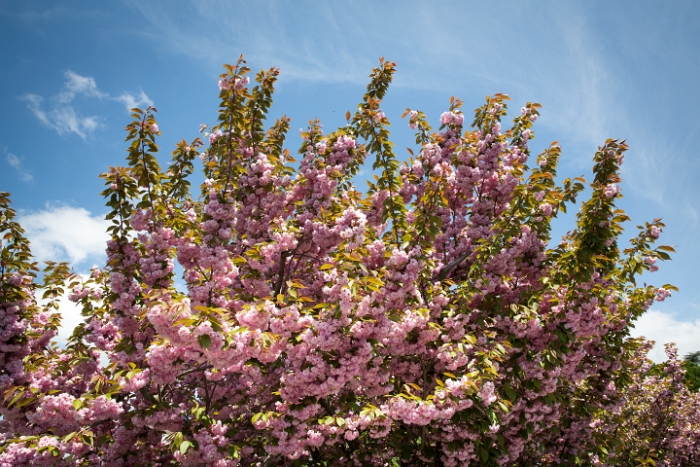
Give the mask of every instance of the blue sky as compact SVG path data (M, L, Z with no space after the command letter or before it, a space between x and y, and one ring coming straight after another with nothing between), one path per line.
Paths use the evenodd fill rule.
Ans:
M394 83L383 104L398 149L413 145L410 133L400 115L406 107L424 110L435 123L453 95L465 100L465 113L481 105L485 95L500 92L511 95L511 113L530 100L544 105L532 147L537 150L556 140L563 146L562 176L589 176L595 148L610 137L627 139L630 147L623 170L623 199L620 204L634 220L628 228L660 216L668 224L661 240L678 248L674 259L644 279L659 285L672 282L682 290L641 319L636 331L659 341L678 341L681 353L700 350L700 306L698 229L700 109L700 3L693 1L482 2L396 1L130 1L43 1L21 2L0 0L0 103L0 190L11 192L39 258L69 259L79 272L102 262L104 231L100 173L110 166L124 164L124 138L129 106L154 104L158 109L163 164L177 141L197 137L200 123L214 124L217 116L217 79L223 63L233 63L242 52L254 71L275 66L281 69L272 117L287 114L293 121L288 147L295 151L300 142L296 129L318 116L329 130L343 123L345 111L354 108L362 97L369 72L381 55L399 64ZM562 219L557 226L560 234L573 226L572 219Z

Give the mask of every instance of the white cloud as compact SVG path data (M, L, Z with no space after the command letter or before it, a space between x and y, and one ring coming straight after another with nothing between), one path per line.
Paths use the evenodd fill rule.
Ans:
M66 345L76 326L83 322L85 318L81 315L82 307L68 299L68 295L70 294L71 290L66 290L64 294L57 299L58 309L51 309L61 315L61 325L59 328L58 333L55 339L61 348ZM37 300L39 306L47 305L48 299L41 298L45 290L40 288L36 293ZM90 278L88 274L79 274L84 282Z
M74 133L84 139L93 131L99 127L99 117L95 116L83 117L78 116L73 106L64 104L59 98L53 106L46 111L43 107L43 98L35 94L27 94L22 97L27 102L27 106L42 123L55 130L61 135Z
M21 97L26 101L28 107L35 115L41 122L49 126L53 127L53 125L49 119L47 114L42 108L42 104L43 98L39 95L29 93Z
M643 337L655 341L655 345L649 354L649 358L656 362L661 362L666 360L666 356L664 352L664 344L673 342L677 346L679 356L683 356L689 353L700 350L700 318L693 321L679 321L672 314L663 312L656 310L650 310L643 315L635 324L635 329L631 330L634 337Z
M18 220L26 231L26 235L30 241L32 252L37 260L70 261L74 266L89 260L95 263L104 257L104 253L108 236L106 232L109 223L100 216L91 216L90 212L85 209L68 206L49 206L44 210L31 213L21 213Z
M128 112L131 112L131 109L138 107L144 107L153 106L153 101L142 91L140 91L138 96L135 96L129 93L124 93L112 99L124 103Z
M67 134L74 133L84 139L94 131L101 126L100 117L96 116L81 116L73 103L78 95L88 98L105 99L125 103L129 112L132 107L154 104L142 90L137 96L125 92L116 97L110 97L108 93L101 91L98 87L94 78L80 75L68 69L64 74L65 82L59 93L51 98L48 106L44 106L44 98L38 94L28 93L21 97L26 102L27 106L42 123L55 130L62 136Z
M33 178L32 174L23 167L22 162L19 157L14 154L7 151L7 148L3 148L3 152L5 153L5 158L7 163L16 170L23 181L31 181Z
M91 77L82 76L70 70L65 72L66 81L62 90L56 97L57 102L68 104L72 102L76 95L81 94L90 97L102 98L108 95L98 90L95 80Z
M61 326L56 337L59 345L64 346L72 334L76 326L83 322L84 318L81 314L82 309L79 305L68 300L68 292L58 300L59 307L57 311L61 314Z

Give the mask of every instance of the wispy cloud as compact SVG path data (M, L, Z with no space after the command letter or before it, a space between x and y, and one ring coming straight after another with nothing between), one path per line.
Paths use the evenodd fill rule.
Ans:
M150 24L149 32L143 33L166 49L205 63L217 73L221 64L235 61L241 53L245 53L247 58L266 67L272 66L281 67L285 78L319 82L346 83L362 83L379 55L362 53L362 47L372 42L368 39L361 42L356 40L353 48L343 40L360 33L362 26L354 24L356 5L348 4L342 19L335 14L331 6L318 4L309 9L300 3L299 8L281 8L273 2L251 2L245 5L216 0L204 2L184 1L178 5L191 21L192 28L203 28L196 34L188 27L184 27L180 16L172 14L166 3L147 3L125 0L127 4L140 13ZM309 24L302 35L297 32L297 24ZM368 15L363 22L371 21L372 16Z
M14 9L4 8L4 5L0 5L0 14L11 17L15 20L19 20L29 24L33 24L36 23L41 24L55 19L65 12L65 5L56 5L43 10L35 10L27 9L20 11L15 11Z
M32 174L22 166L22 161L19 157L12 153L8 152L6 147L4 147L3 150L5 157L6 162L13 168L15 169L22 180L27 182L32 180L33 178Z
M69 69L65 74L66 81L61 92L55 97L58 102L64 104L70 104L77 95L81 94L90 97L102 98L107 96L107 94L102 92L98 89L94 78L79 75Z
M61 136L73 133L84 139L101 126L101 116L82 116L76 109L75 101L78 96L86 98L110 100L126 104L128 112L133 107L146 104L150 105L154 104L142 90L136 96L126 92L116 97L112 97L106 92L101 91L98 87L94 78L80 75L68 69L64 74L65 81L60 91L49 99L48 104L44 104L45 99L41 96L33 93L28 93L21 97L26 103L29 110L45 125L55 130Z
M25 230L30 243L32 252L37 260L69 261L74 265L79 265L86 262L99 263L104 259L106 244L108 237L106 230L109 225L100 215L94 216L84 208L61 205L48 205L46 209L34 212L20 214L18 220Z
M380 55L399 62L394 87L430 93L455 93L469 102L495 92L510 93L515 110L528 99L545 105L537 125L533 150L556 139L563 145L563 173L578 175L590 171L590 161L597 147L610 138L626 138L631 148L623 172L623 190L654 203L654 217L666 216L669 209L696 219L690 207L698 205L697 178L700 160L692 155L697 135L683 137L697 132L679 112L685 105L697 107L698 95L693 86L700 75L700 65L686 58L696 51L692 38L698 22L689 22L697 8L689 4L668 9L649 2L635 11L618 7L603 8L592 4L553 1L483 2L479 5L405 0L398 9L395 2L360 0L341 5L300 0L293 7L276 2L231 2L224 0L181 0L175 10L168 2L123 0L149 22L148 39L170 53L184 55L218 73L221 63L230 63L243 52L254 67L280 66L283 80L361 84ZM667 82L668 69L682 82L661 89L658 84ZM693 166L682 172L676 169L691 162ZM683 199L671 207L668 199Z
M216 70L245 52L251 63L281 67L283 79L318 82L364 84L379 55L399 63L394 86L431 92L474 93L480 96L497 92L506 92L523 101L536 100L546 105L542 123L586 145L586 158L590 158L591 150L607 138L606 126L616 118L614 95L618 86L598 37L579 7L548 3L547 8L535 9L531 4L509 3L509 17L501 17L502 6L483 4L477 7L407 1L404 8L368 1L347 3L341 8L302 1L293 8L282 8L274 3L233 3L221 0L180 2L177 11L163 3L125 0L150 23L151 38L172 53L183 54ZM469 27L457 27L458 18L469 19ZM186 11L187 25L183 23L181 11ZM500 18L498 23L479 18ZM299 24L309 25L300 29Z
M136 107L153 106L153 101L141 90L137 96L125 92L119 96L113 98L113 100L124 103L128 112L132 111L130 110Z
M77 114L74 107L60 102L54 103L49 109L45 109L42 103L44 99L38 95L29 93L21 97L26 101L27 106L42 123L55 130L61 135L74 133L84 139L97 128L100 126L99 117L95 116L82 117Z
M661 362L666 360L666 356L664 352L664 344L669 343L675 343L679 351L679 355L683 356L689 353L700 350L700 318L693 321L682 321L677 319L674 315L656 310L650 310L643 315L635 324L635 329L631 330L634 337L643 337L655 341L655 345L648 356L655 362Z

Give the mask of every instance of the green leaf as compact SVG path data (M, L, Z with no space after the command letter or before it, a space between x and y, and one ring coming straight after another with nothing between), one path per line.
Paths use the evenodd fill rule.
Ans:
M18 392L13 398L8 405L8 407L10 407L18 401L24 394L24 388Z
M208 334L203 334L198 337L198 341L200 345L201 346L206 349L208 349L211 345L211 338Z
M185 440L180 444L179 449L182 455L186 454L189 449L192 445L193 444L189 441Z

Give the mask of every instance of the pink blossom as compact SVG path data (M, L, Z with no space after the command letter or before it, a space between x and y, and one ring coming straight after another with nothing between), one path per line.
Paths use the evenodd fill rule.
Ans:
M478 393L480 398L485 406L489 406L498 399L494 393L494 384L490 381L483 384Z
M607 185L604 191L605 196L608 198L612 198L617 195L620 191L619 186L615 184L611 184Z
M229 90L230 88L230 82L228 78L225 78L218 81L218 84L220 91Z
M249 84L250 80L248 76L246 76L243 78L236 77L234 81L234 88L237 90L241 90L247 86Z
M223 135L220 129L215 130L217 131L212 132L209 136L209 141L211 145L221 137L223 136Z
M0 388L6 397L0 408L0 466L167 465L199 466L286 465L332 459L337 466L436 465L570 465L577 459L596 465L636 465L638 453L652 452L658 465L699 465L698 398L685 387L684 366L671 346L663 371L651 371L646 357L651 344L629 337L631 322L674 289L637 285L632 276L657 268L657 255L641 244L660 235L659 222L641 233L640 253L620 253L609 200L620 192L616 183L600 187L577 214L574 233L552 242L549 218L576 193L539 170L528 171L530 123L538 118L535 103L524 107L512 128L501 128L505 97L493 96L479 112L475 129L463 128L464 116L456 103L441 116L442 131L421 131L415 156L402 165L382 135L365 131L385 116L379 110L325 135L318 120L310 123L296 164L282 146L287 119L258 134L246 75L239 62L220 83L220 128L209 135L210 148L201 154L204 183L188 192L182 173L206 141L178 144L169 168L141 170L145 159L130 156L126 167L103 174L109 188L124 187L129 199L107 192L112 223L105 267L87 277L69 274L61 264L38 276L5 194L0 194L0 225L5 236L0 304ZM83 321L65 347L51 346L58 324L56 292L61 290L81 308ZM624 142L609 139L596 155L595 179L618 180L615 162L627 148ZM367 191L355 188L353 182L374 163L376 175ZM558 158L551 147L537 162L555 172ZM148 130L129 132L132 148L150 142ZM420 112L409 111L409 127L418 129ZM373 73L373 89L381 89L386 75Z

